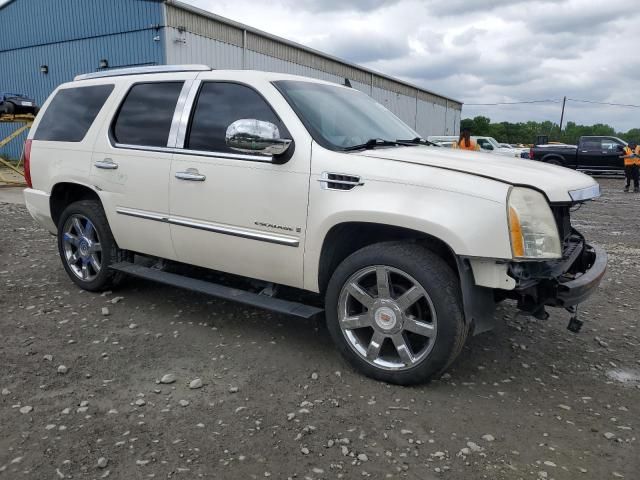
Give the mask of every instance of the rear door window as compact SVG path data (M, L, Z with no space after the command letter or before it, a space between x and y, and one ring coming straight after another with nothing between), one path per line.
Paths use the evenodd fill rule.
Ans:
M582 141L582 149L586 151L592 152L596 152L601 150L601 140L597 139L591 139L587 140Z
M33 138L37 140L64 142L81 142L84 138L96 117L114 88L113 84L98 85L61 89L56 94L43 114Z
M112 129L112 134L116 143L128 145L160 147L166 147L176 105L184 82L165 82L136 84L129 91L118 113Z

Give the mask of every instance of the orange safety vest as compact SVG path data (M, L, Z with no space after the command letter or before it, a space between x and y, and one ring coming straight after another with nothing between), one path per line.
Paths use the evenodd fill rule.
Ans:
M471 142L467 145L464 141L464 139L454 143L454 148L466 150L473 150L471 151L479 150L479 148L475 141L472 139L468 140Z
M636 146L635 151L628 146L625 146L623 150L624 154L624 166L640 165L640 146ZM635 153L636 157L632 157Z

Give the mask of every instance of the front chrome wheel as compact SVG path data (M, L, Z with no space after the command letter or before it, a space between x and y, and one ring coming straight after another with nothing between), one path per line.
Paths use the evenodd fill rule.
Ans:
M85 282L92 282L98 275L102 267L102 247L97 229L88 217L80 214L72 214L66 221L63 227L62 245L64 254L64 258L69 268L77 278Z
M394 371L405 370L415 366L424 360L434 347L437 331L437 318L433 302L423 287L410 275L397 268L381 265L376 265L361 269L349 277L340 292L338 304L338 321L340 328L350 347L369 364L382 369Z

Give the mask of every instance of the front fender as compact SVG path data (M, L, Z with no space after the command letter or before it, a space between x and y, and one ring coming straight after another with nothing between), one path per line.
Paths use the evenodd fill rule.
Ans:
M349 191L335 191L323 189L311 189L309 210L308 231L305 248L304 288L318 292L318 270L324 239L334 226L347 222L363 222L404 228L422 232L438 239L447 244L456 255L502 259L511 259L511 250L507 224L505 203L476 196L455 191L384 181L366 180L362 186ZM505 202L509 186L496 183L497 188L504 188ZM477 177L476 181L488 181Z

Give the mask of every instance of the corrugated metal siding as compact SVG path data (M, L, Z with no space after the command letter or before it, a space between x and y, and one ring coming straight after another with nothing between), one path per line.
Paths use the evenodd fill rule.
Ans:
M461 114L461 110L452 108L448 109L447 126L447 131L446 135L459 135L460 130Z
M165 29L166 37L166 63L171 64L205 64L217 69L243 69L243 49L237 46L188 32L180 32L177 28L169 27Z
M418 100L418 110L416 131L424 136L435 135L446 135L446 110L444 106L434 103Z
M323 56L314 52L247 29L246 36L246 48L250 51L319 71L326 72L343 79L348 78L363 85L371 85L397 93L414 98L418 95L438 97L442 102L446 99L389 78L383 77L349 64ZM243 46L243 27L236 25L232 25L213 17L201 15L168 3L167 7L167 25L171 27L180 28L211 39L241 47Z
M163 19L162 2L157 0L17 0L0 9L0 51L110 34L149 28L153 24L160 25L164 23Z
M343 79L348 78L360 82L365 83L369 81L370 77L369 73L350 66L315 54L275 40L248 32L247 35L247 49L275 58L332 74Z
M350 84L351 82L352 87L368 95L372 95L372 88L370 83L369 82L365 83L358 82L350 79Z
M416 98L401 94L374 86L372 96L374 99L383 105L406 123L406 124L415 129L416 125Z
M248 50L246 53L246 68L251 69L299 75L310 77L341 84L344 83L344 78L330 73L305 66L289 62L263 54Z
M217 20L199 15L171 5L166 5L167 26L185 30L207 38L242 47L243 45L243 30Z
M238 69L243 68L306 76L336 83L343 84L345 77L248 49L243 63L243 48L188 32L182 32L170 26L167 30L167 63L203 63L219 69ZM457 133L457 127L453 123L457 117L459 122L459 109L456 117L452 108L453 104L449 101L449 108L447 112L447 100L423 91L413 90L414 97L387 89L371 86L371 74L365 83L349 78L353 87L371 96L390 110L422 136L452 134ZM416 93L422 100L416 100ZM379 81L378 84L390 86Z
M17 0L0 11L0 38L4 38L0 44L0 90L28 94L41 104L59 84L72 80L75 75L98 70L100 59L107 59L111 67L164 63L164 50L162 41L154 41L155 36L163 37L151 24L162 22L162 5L156 1L138 0L93 0L89 1L69 0ZM4 39L7 31L5 27L14 23L27 6L26 18L34 19L34 23L21 21L20 25L23 31L18 37L20 48L7 49ZM21 152L23 138L12 141L10 145L0 150L0 155L17 158ZM0 124L0 138L7 136L16 126L11 124ZM109 30L121 33L95 36L99 32L108 31L99 24L110 22ZM48 65L49 73L45 75L40 72L40 65ZM75 38L75 40L46 43L57 38ZM81 39L79 35L87 35L91 38Z

